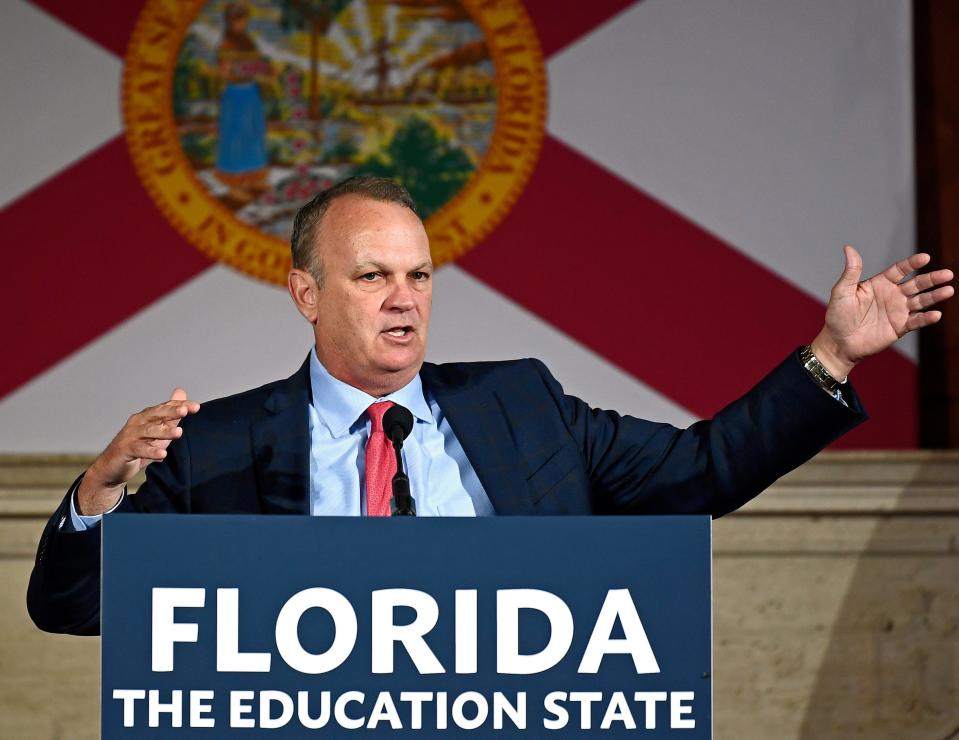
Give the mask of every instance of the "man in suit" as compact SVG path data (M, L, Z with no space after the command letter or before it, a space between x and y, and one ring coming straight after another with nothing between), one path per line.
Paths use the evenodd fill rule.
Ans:
M887 347L904 333L938 320L940 313L924 310L953 294L947 269L903 279L928 262L928 255L916 255L861 283L861 258L847 246L845 271L829 298L825 326L811 344L789 356L750 392L707 420L685 430L595 409L567 395L537 360L437 365L425 363L433 271L426 232L406 191L386 179L353 178L319 195L297 214L292 240L293 264L287 287L298 310L314 329L314 348L293 377L201 406L177 388L170 400L131 416L117 436L73 486L42 535L27 598L31 616L42 629L83 634L99 632L99 519L110 511L378 515L389 514L388 476L382 474L382 414L394 402L410 409L415 421L403 453L419 515L647 513L706 513L716 516L732 511L866 417L846 378L858 361ZM135 495L125 495L126 483L147 465L147 481Z

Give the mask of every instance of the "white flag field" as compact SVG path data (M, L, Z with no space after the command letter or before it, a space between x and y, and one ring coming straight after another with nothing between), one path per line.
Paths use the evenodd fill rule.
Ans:
M570 392L596 406L684 426L721 408L818 331L830 288L842 271L842 245L856 245L870 275L916 249L910 4L892 0L683 0L515 1L536 33L546 104L528 170L512 182L512 197L464 252L437 269L428 359L433 362L539 357ZM201 402L293 374L308 352L312 336L282 286L238 269L197 247L144 179L123 97L135 36L146 2L117 0L80 7L49 1L6 0L0 9L3 176L0 180L5 359L0 368L0 452L95 452L103 447L131 413L166 399L177 385ZM496 126L507 125L506 52L496 50L497 21L483 18L479 3L352 0L331 25L323 41L332 61L322 61L325 144L353 129L357 138L332 159L283 168L288 109L264 93L271 185L284 173L348 172L372 145L373 110L398 117L400 94L432 100L402 103L439 132L436 145L465 153L475 181L491 169ZM915 448L917 344L912 336L857 368L852 377L872 420L837 444L847 448ZM296 53L297 36L281 36L283 2L248 4L255 53L269 60L269 85L310 104ZM270 196L231 188L200 170L205 151L186 151L182 154L221 211L241 220ZM227 47L213 24L227 4L197 2L196 37L198 61ZM210 110L194 142L224 135L222 104L173 79L174 93ZM444 56L437 49L452 38L461 45Z

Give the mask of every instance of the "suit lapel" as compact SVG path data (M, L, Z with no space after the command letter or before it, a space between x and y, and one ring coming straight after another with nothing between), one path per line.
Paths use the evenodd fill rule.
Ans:
M421 374L424 383L442 409L497 513L501 515L528 514L532 512L532 503L526 483L526 472L501 400L492 389L474 389L466 378L448 378L442 367L425 362Z
M265 402L266 415L251 427L255 467L261 511L265 514L309 514L309 474L310 444L308 420L308 407L310 400L309 357L302 367L286 381L277 385Z

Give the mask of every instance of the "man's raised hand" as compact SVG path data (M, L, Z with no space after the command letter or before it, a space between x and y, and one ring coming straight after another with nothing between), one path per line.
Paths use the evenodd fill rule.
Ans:
M77 510L80 515L97 515L109 510L117 503L127 482L149 464L166 457L168 447L173 440L182 436L183 430L179 425L183 418L200 410L200 404L187 399L186 391L178 387L172 393L169 401L145 409L131 416L124 426L103 452L99 455L86 472L77 491Z
M862 258L854 248L847 245L844 249L846 263L844 272L832 290L826 313L825 325L812 344L812 351L835 379L842 380L859 361L885 349L906 333L940 321L941 311L928 309L954 295L953 287L945 284L953 279L952 270L944 269L918 274L907 280L909 274L927 265L931 259L928 254L919 253L897 262L884 271L866 280L860 281L863 267Z

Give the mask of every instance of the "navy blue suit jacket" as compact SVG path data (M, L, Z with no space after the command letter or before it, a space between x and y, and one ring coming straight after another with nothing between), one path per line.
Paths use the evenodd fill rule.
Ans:
M847 407L826 395L806 373L794 352L746 395L724 408L714 418L683 429L592 408L567 394L538 360L424 365L420 376L443 410L499 515L642 514L724 514L737 508L866 417L852 388L845 389ZM234 396L205 403L199 413L183 421L184 435L170 445L166 461L147 467L147 480L135 495L126 497L117 511L207 513L308 514L310 454L307 408L312 401L308 361L291 377ZM37 626L50 631L95 635L99 630L99 528L81 532L61 531L62 523L69 514L69 498L65 498L43 532L28 592L28 608Z

